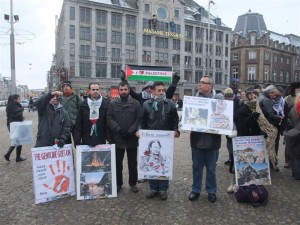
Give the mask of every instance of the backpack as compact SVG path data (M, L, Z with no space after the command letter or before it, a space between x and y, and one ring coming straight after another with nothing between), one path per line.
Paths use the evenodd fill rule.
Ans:
M266 186L262 185L250 184L252 185L244 186L239 186L234 190L234 194L237 201L237 202L241 202L252 203L253 208L254 207L263 206L267 204L268 196L268 192L265 187Z

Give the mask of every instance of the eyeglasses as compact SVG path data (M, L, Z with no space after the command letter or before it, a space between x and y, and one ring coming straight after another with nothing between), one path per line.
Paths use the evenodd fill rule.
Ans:
M210 82L199 81L199 84L210 84Z

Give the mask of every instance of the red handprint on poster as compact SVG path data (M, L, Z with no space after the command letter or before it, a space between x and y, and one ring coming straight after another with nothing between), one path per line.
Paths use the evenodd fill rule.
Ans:
M50 164L49 167L53 176L55 177L55 182L53 186L54 187L51 187L47 184L43 184L43 186L49 189L51 189L55 192L57 193L66 192L68 191L70 184L70 178L65 175L66 171L70 171L70 166L66 166L66 161L62 161L62 171L61 168L61 164L59 160L56 161L57 172L56 174L53 168L53 165Z

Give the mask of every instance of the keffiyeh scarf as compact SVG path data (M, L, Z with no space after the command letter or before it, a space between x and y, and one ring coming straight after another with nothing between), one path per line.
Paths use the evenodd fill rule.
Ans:
M96 126L97 121L99 118L99 109L101 105L102 101L102 96L99 96L101 97L97 100L93 100L89 98L87 100L88 105L90 110L90 114L89 118L92 123L91 132L90 131L90 136L92 136L95 131L96 136L98 136L97 131L97 124Z

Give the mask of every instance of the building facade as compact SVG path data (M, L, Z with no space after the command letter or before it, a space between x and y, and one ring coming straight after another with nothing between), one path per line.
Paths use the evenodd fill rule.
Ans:
M223 89L229 85L231 29L222 23L220 18L215 17L202 7L190 0L157 1L147 0L95 0L91 1L83 0L65 0L63 4L61 14L57 22L56 35L56 48L55 61L56 73L48 74L55 77L47 79L56 83L56 87L65 79L71 80L75 89L84 90L91 81L99 82L105 94L109 94L110 90L118 86L120 71L127 65L162 66L172 66L174 71L178 72L181 77L176 93L179 96L195 94L197 84L203 74L211 74L215 81L215 89ZM130 84L140 92L145 83L141 81L131 81Z
M232 86L237 86L241 89L245 89L256 84L260 84L263 88L271 84L275 84L285 88L292 82L296 81L300 81L300 37L292 34L287 35L283 35L267 30L262 14L254 13L250 11L243 15L239 16L234 30L233 39L231 46L231 73L230 81Z

